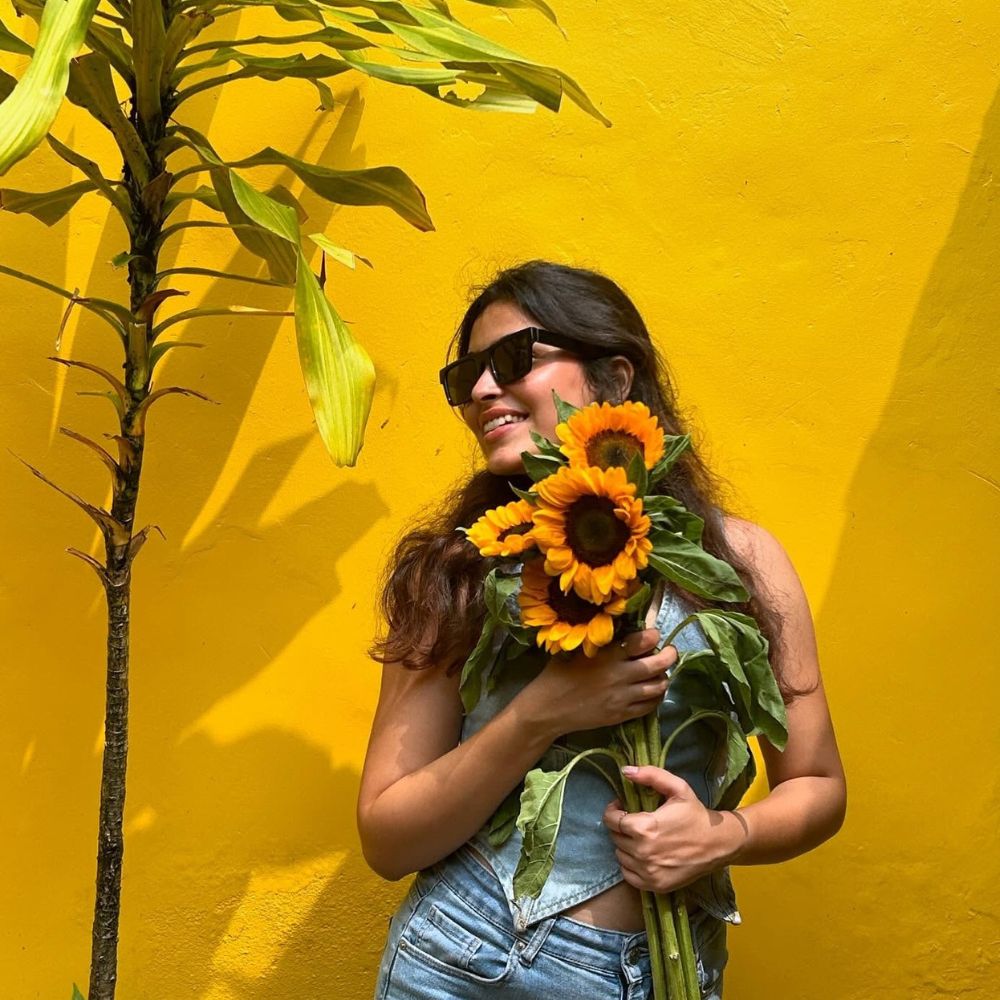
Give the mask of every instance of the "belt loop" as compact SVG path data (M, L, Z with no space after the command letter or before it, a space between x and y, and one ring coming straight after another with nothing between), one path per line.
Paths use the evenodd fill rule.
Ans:
M530 966L547 938L555 922L556 917L549 917L541 921L527 941L520 937L516 946L521 961L525 966Z

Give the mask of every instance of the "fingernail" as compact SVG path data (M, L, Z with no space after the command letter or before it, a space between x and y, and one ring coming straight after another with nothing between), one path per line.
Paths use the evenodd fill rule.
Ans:
M631 777L638 773L638 767L630 765L623 765L621 769L622 774L626 776Z

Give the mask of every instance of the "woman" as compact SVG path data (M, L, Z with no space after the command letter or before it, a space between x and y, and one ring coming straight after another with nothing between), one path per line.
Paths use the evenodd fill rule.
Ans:
M386 571L382 602L389 633L370 652L385 667L357 804L363 854L376 872L392 881L417 872L410 892L392 919L376 987L377 1000L471 997L648 997L651 984L639 889L665 892L685 886L703 998L721 998L727 922L739 923L727 866L777 862L804 853L831 837L844 821L847 788L821 681L811 616L802 587L784 549L766 529L722 512L717 482L692 448L683 453L660 488L706 521L701 544L736 568L752 598L737 609L753 615L770 643L771 659L787 708L788 742L782 754L760 737L771 794L742 809L707 807L724 748L711 726L689 725L671 751L668 770L648 766L625 778L661 791L665 803L653 813L626 814L602 777L578 766L568 782L554 868L538 900L515 899L510 885L521 835L498 836L498 811L533 766L559 767L565 745L658 707L665 734L686 717L698 692L695 673L682 671L673 686L665 675L682 650L707 646L697 624L688 625L658 654L654 647L686 613L710 604L672 587L653 626L599 650L598 655L546 656L539 649L504 665L466 716L458 693L460 668L477 642L484 617L482 578L497 561L483 558L456 527L469 526L488 509L516 500L509 484L529 488L520 453L537 451L531 431L556 441L553 394L580 407L592 401L644 402L668 434L685 434L669 376L633 303L613 281L591 270L533 261L503 271L473 299L457 332L457 359L440 373L447 396L479 443L487 467L451 494L438 517L402 538ZM753 777L753 760L719 805L735 807Z

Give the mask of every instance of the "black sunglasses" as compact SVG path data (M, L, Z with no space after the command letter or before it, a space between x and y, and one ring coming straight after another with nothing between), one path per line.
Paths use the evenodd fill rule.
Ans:
M503 336L488 347L478 352L470 352L441 369L439 377L450 405L461 406L470 401L473 388L488 365L494 381L499 385L505 385L521 379L531 371L533 363L532 345L537 342L565 349L585 358L602 357L606 352L598 346L586 343L575 338L534 327L528 327Z

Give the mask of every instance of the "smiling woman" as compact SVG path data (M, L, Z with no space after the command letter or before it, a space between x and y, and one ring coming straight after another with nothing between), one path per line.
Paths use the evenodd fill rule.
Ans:
M770 645L772 666L787 708L788 738L784 754L760 739L772 792L761 802L735 810L753 777L753 759L713 809L713 781L725 746L716 729L688 718L700 694L697 675L688 670L668 683L666 673L684 651L706 648L705 637L696 623L676 628L690 612L715 605L673 584L652 627L613 643L551 656L535 648L505 662L469 711L463 711L458 672L477 643L486 613L482 581L501 556L519 555L517 493L532 486L522 453L539 453L537 435L555 443L558 423L553 393L574 406L622 402L620 424L583 435L586 449L614 453L625 435L643 443L652 417L668 436L685 435L669 375L634 304L612 280L591 270L534 260L502 272L473 298L455 336L456 358L441 371L441 384L479 444L486 466L444 500L441 514L403 536L384 571L382 605L388 632L369 652L385 666L358 800L358 822L364 854L374 870L389 879L418 875L391 923L375 989L378 998L524 997L647 997L651 971L639 889L663 893L685 886L701 997L721 999L728 923L740 923L728 865L767 863L801 854L836 833L845 815L846 785L821 682L809 609L794 570L777 541L764 529L724 513L716 479L693 448L686 448L656 487L703 521L702 547L734 567L750 598L726 607L753 616ZM628 779L667 795L661 808L628 819L601 775L577 768L565 783L563 817L552 870L539 895L525 903L512 889L522 839L519 829L497 838L495 819L533 767L560 768L563 740L600 740L600 731L655 710L664 737L674 736L668 770L645 766ZM576 587L603 599L618 577L601 570L608 548L643 544L628 515L614 537L567 545ZM560 497L581 494L579 474L566 467L549 482L552 519L535 530L584 539L587 525L569 523L587 504L559 508ZM485 559L457 529L475 523L489 510L495 517L482 528ZM525 570L521 607L534 616L543 584ZM594 469L585 486L598 505L603 479ZM675 630L671 644L653 650Z

